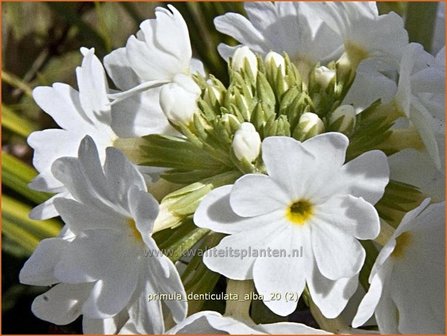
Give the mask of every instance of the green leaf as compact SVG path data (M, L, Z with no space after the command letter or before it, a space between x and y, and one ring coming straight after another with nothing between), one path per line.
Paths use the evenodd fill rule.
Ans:
M21 116L6 105L2 104L2 125L3 127L24 138L28 138L29 134L37 129L34 124L27 119Z
M46 193L40 192L35 191L28 188L28 185L36 175L36 171L34 169L15 157L7 153L3 153L2 158L2 180L4 185L8 187L30 200L38 204L43 202L47 200L51 195Z
M19 232L24 237L23 244L21 239L17 242L28 249L30 247L35 248L35 242L45 238L57 236L60 232L61 226L59 222L55 220L47 220L43 221L39 220L33 220L28 217L31 207L7 195L3 195L2 200L2 205L3 233L7 235L12 239L17 241L16 236L8 234L14 232Z

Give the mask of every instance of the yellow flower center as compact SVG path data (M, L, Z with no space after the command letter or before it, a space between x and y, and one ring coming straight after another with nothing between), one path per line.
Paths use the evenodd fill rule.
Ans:
M410 245L413 238L411 233L409 232L405 232L396 238L396 245L391 255L391 257L398 258L402 258L409 245Z
M286 217L289 221L293 223L293 224L304 225L307 220L313 215L313 204L307 200L303 199L292 203L286 210Z
M138 241L140 242L144 240L143 239L139 230L137 229L135 221L131 218L129 218L127 222L128 226L129 225L132 236Z

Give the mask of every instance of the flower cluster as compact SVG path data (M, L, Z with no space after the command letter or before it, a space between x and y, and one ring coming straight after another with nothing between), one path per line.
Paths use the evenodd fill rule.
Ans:
M238 40L238 46L219 45L218 52L228 63L228 83L206 72L201 61L193 58L187 25L173 5L155 9L156 18L144 21L136 35L129 38L125 47L113 51L100 62L93 49L82 48L83 62L76 70L78 90L64 84L35 88L32 95L39 106L61 127L32 133L28 140L34 151L34 165L40 173L29 187L56 195L32 210L31 216L39 220L60 216L65 224L59 236L43 240L20 272L21 283L52 287L33 301L32 310L37 317L59 325L71 323L82 314L84 333L169 333L314 334L332 332L350 332L375 316L373 322L382 333L444 333L444 295L444 141L445 61L443 48L434 58L417 43L409 43L401 17L394 13L379 15L375 3L254 2L245 4L246 15L228 13L214 19L217 30ZM202 310L203 302L188 301L188 293L216 291L219 277L227 280L227 294L259 296L268 315L254 317L254 301L225 301L225 314ZM322 330L298 323L269 321L292 315L300 302L308 306ZM186 251L198 246L213 253L185 258ZM244 253L269 249L271 253Z

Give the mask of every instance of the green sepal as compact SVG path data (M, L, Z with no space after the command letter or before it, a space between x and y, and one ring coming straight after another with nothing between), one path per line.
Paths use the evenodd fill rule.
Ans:
M402 182L391 180L387 186L386 186L384 194L380 201L375 205L380 217L393 227L397 228L405 214L409 211L417 207L423 200L426 196L416 187Z
M142 155L142 159L138 164L142 165L189 170L203 169L210 170L219 170L223 164L216 160L206 152L184 139L176 137L164 135L153 134L143 137L144 143L141 147Z

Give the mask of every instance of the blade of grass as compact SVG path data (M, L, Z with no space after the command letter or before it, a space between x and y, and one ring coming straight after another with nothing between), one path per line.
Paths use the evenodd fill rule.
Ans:
M30 255L35 249L40 241L37 237L16 225L14 222L9 219L3 218L2 221L2 233L22 248L27 255Z
M45 238L57 236L60 232L61 226L58 221L53 219L44 221L36 220L32 220L28 217L31 207L7 195L3 195L2 200L2 215L3 223L8 220L10 225L8 230L15 230L17 231L22 230L31 236L35 237L38 241Z
M7 129L16 134L24 138L28 137L30 133L38 129L29 120L19 115L6 105L2 104L1 113L2 111L2 126Z
M15 157L7 153L2 153L2 180L4 185L10 188L18 193L23 196L37 204L46 201L51 195L46 193L40 192L35 191L28 188L28 185L31 181L36 175L36 171L34 169Z
M3 81L15 88L17 88L23 91L26 95L31 97L32 95L32 90L30 86L18 77L4 70L2 70L2 81Z

